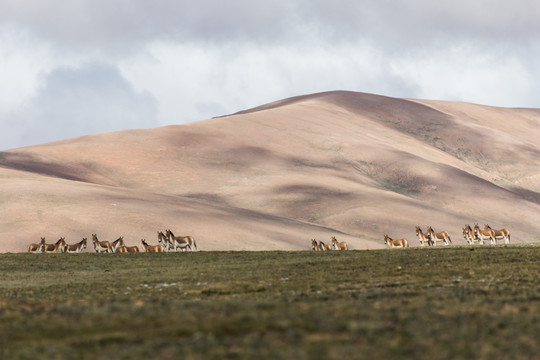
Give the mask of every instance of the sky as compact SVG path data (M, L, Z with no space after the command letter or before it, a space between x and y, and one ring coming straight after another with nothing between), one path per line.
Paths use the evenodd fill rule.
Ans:
M349 90L399 97L462 101L498 106L540 108L540 2L536 0L461 0L443 1L421 0L128 0L0 0L0 151L95 133L128 129L141 129L192 122L232 113L288 97L332 90Z

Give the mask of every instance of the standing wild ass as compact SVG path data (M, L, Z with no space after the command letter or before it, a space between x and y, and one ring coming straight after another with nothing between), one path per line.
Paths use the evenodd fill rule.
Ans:
M408 241L404 238L395 240L391 238L387 235L384 235L384 240L385 244L389 246L390 248L397 247L401 247L403 248L408 247Z
M79 243L73 244L66 244L65 247L65 251L63 252L70 253L79 253L83 251L87 246L87 238L83 238Z
M345 241L341 242L338 242L335 236L332 236L331 238L332 244L335 250L348 250L348 245Z
M96 252L99 253L107 252L108 253L112 253L113 251L111 243L108 241L99 241L96 234L92 234L92 239L94 246Z
M42 253L44 249L45 242L45 238L41 236L41 240L39 244L32 243L29 245L28 252L35 253Z

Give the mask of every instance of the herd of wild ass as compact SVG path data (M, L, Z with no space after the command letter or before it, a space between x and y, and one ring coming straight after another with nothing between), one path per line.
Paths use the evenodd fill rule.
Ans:
M144 238L141 240L143 252L156 252L183 251L197 249L197 245L193 236L175 236L171 230L166 230L164 234L161 230L158 233L158 244L154 245L149 245ZM30 244L28 252L39 253L79 253L85 250L87 246L87 238L84 238L79 242L75 244L67 244L62 236L56 243L52 244L46 243L45 238L41 236L41 242L37 244ZM138 246L126 246L122 236L114 241L100 241L96 234L92 234L92 240L96 253L136 253L141 252Z
M496 244L498 240L504 240L505 244L510 244L510 233L508 229L504 228L496 231L486 224L482 230L477 223L473 228L467 223L462 230L463 236L467 243L471 245L476 243L484 245L486 241L490 240L490 244ZM451 245L452 241L447 231L435 232L431 226L427 226L427 231L424 233L419 226L416 226L416 235L418 238L421 246L436 246L437 242L441 242L445 245ZM311 249L315 251L336 250L348 250L348 246L346 242L338 242L335 237L331 238L332 245L312 239ZM396 247L408 247L408 240L404 238L398 239L393 239L387 235L384 235L384 243L391 248Z
M462 231L463 238L466 240L467 244L471 245L476 243L484 245L488 239L492 245L497 244L497 240L504 240L505 244L510 244L510 231L506 228L496 230L492 229L489 225L485 224L482 230L477 223L473 228L468 224L466 224ZM431 226L427 226L427 231L424 233L419 226L416 226L416 235L418 238L421 246L433 246L437 245L437 242L441 242L445 245L451 245L452 241L447 231L435 232ZM408 247L408 242L405 238L395 240L384 234L384 242L390 247Z
M194 250L197 246L193 236L175 236L172 230L158 231L158 245L149 245L145 239L141 240L143 252L162 252ZM486 224L482 230L477 223L473 228L468 224L461 230L467 244L483 244L488 241L492 244L496 244L498 240L504 240L505 244L510 244L510 231L506 228L495 230ZM27 252L40 253L78 253L84 251L87 246L87 237L75 244L67 244L63 236L55 243L47 244L43 236L40 243L31 243ZM92 242L97 253L126 253L141 252L138 246L126 246L122 236L114 241L100 241L96 234L92 234ZM427 226L427 231L423 232L420 227L416 225L416 234L421 246L436 246L438 241L448 246L453 243L447 231L435 232L431 226ZM322 241L311 239L311 248L315 251L338 250L349 250L348 244L344 241L339 243L335 236L331 236L331 244L326 244ZM390 247L409 247L408 240L404 238L394 239L384 234L384 243Z
M328 244L326 244L322 241L317 242L315 239L312 239L312 250L316 251L337 250L349 250L348 244L345 242L338 242L335 236L332 236L331 239L332 245Z

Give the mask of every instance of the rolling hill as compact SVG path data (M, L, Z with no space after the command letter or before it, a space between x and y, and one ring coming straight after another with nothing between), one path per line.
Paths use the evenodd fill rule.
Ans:
M337 91L290 98L226 116L188 124L90 135L58 142L0 152L0 195L3 201L0 210L0 252L25 251L30 242L37 242L42 235L51 243L63 235L70 244L97 232L100 239L114 240L123 234L127 244L139 244L142 237L155 244L158 231L170 228L177 234L194 235L201 250L239 250L308 249L312 238L329 242L331 235L349 242L354 250L383 247L382 235L408 238L412 246L418 245L414 230L416 225L432 225L436 231L447 230L456 244L462 244L461 229L465 223L491 224L493 228L509 227L513 242L540 242L540 110L500 108L464 103L393 98L363 93Z

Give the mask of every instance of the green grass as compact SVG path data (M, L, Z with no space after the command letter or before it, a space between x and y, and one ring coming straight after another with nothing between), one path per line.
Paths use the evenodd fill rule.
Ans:
M7 359L266 359L499 359L503 358L526 359L538 357L540 353L540 276L539 248L532 246L488 246L337 252L213 252L144 254L0 254L0 359Z

